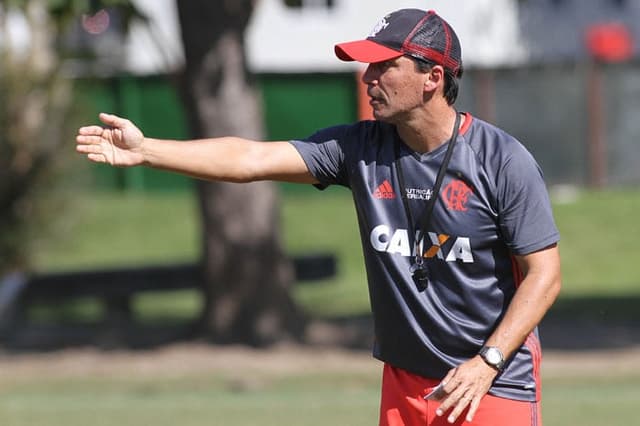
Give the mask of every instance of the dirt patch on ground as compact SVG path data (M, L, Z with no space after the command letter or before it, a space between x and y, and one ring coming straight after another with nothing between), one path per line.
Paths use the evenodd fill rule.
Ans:
M241 371L245 374L249 373L278 376L304 374L310 371L330 371L375 372L380 364L364 351L350 351L337 348L317 348L295 345L281 345L267 349L254 349L242 346L216 346L203 343L185 343L171 345L151 350L116 350L104 351L93 348L75 348L43 353L9 354L0 355L0 380L37 377L47 378L66 377L126 377L135 376L140 377L164 375L171 376L184 376L205 374L228 373L235 371Z
M543 353L543 366L542 371L544 375L555 377L595 376L612 377L630 375L640 376L640 371L637 366L640 366L640 346L631 346L626 348L618 349L581 350L577 351L547 351Z

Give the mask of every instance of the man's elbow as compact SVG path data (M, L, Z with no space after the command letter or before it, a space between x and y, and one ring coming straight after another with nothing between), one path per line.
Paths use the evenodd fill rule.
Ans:
M560 276L556 277L558 278L552 280L550 284L547 292L547 296L549 300L549 305L552 305L556 301L559 296L561 292L562 286L562 284Z

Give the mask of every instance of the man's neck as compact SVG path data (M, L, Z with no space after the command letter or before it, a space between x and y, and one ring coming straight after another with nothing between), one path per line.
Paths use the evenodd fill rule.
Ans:
M416 152L423 153L431 152L447 142L448 142L451 136L456 117L456 111L452 106L448 106L440 111L430 112L424 111L417 116L396 125L398 133L403 142ZM463 123L464 117L462 117L460 127Z

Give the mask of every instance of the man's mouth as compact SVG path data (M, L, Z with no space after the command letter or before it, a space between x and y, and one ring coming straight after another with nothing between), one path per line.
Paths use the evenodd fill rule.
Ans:
M370 105L376 105L384 103L384 99L382 97L373 95L374 94L368 93L369 98L370 96L370 102L369 100Z

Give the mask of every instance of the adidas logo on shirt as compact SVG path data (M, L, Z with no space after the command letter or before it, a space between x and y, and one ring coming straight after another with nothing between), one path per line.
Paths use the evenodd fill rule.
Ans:
M377 199L395 199L396 195L394 191L392 186L388 180L384 180L376 189L373 194L373 197Z

